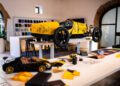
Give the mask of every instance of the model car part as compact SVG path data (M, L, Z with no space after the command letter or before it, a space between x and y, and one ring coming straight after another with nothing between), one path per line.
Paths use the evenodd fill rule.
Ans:
M48 82L47 81L47 85L45 86L68 86L66 85L65 84L62 80L57 80Z
M47 82L47 81L51 76L53 74L49 73L44 73L40 72L38 73L31 79L29 81L25 83L25 86L46 86Z
M73 80L74 76L71 72L67 71L65 71L62 77L64 79L66 79Z
M61 68L52 68L52 72L55 73L63 72L65 70Z
M33 74L29 72L20 72L18 73L10 79L12 79L12 80L25 82L29 80L29 79L33 77Z
M58 67L62 66L65 62L66 61L60 60L59 61L51 62L51 65L54 67Z
M75 76L79 76L80 74L81 73L75 70L68 69L66 70L70 72Z
M64 79L66 79L73 80L74 76L80 76L80 72L79 72L75 70L71 70L69 69L65 71L62 77Z
M75 54L71 54L70 57L72 64L76 65L77 63L77 56Z

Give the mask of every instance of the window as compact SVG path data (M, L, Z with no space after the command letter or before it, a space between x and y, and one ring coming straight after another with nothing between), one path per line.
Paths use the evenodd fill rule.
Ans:
M43 10L42 6L39 6L39 5L35 7L35 13L38 14L43 14Z
M3 37L4 35L4 19L2 13L0 11L0 37Z
M107 47L111 46L115 44L120 44L120 39L119 41L120 37L120 34L119 35L119 36L115 35L118 33L120 33L120 16L119 13L120 15L120 7L116 7L112 9L105 13L103 17L102 18L101 26L102 32L101 46L103 47Z

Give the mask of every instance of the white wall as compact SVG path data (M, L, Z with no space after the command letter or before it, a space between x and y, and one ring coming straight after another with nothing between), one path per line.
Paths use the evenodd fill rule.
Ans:
M49 19L53 19L64 20L68 18L85 18L88 25L93 24L93 21L97 10L100 6L110 0L0 0L0 4L1 2L9 14L12 20L13 16L14 17L25 17L32 18ZM43 7L43 15L37 14L34 13L34 9L36 5L42 5ZM9 23L8 29L11 29L7 32L12 31L14 30L12 30L13 28L12 21L11 19ZM14 34L12 33L11 32L9 36Z
M24 17L41 18L48 18L46 19L53 18L61 19L63 20L67 18L72 18L70 17L75 18L77 17L82 18L80 17L86 18L87 23L92 24L93 24L94 17L97 10L100 6L110 0L0 0L0 4L1 2L5 8L8 12L11 17L15 16L18 17ZM37 5L42 5L44 10L43 15L37 14L34 13L34 7Z
M35 18L44 19L59 19L60 14L59 16L60 13L62 13L57 9L61 9L59 8L60 6L60 0L0 0L0 4L1 2L2 4L6 10L9 14L11 18L11 19L8 20L7 31L7 37L9 41L9 37L14 35L13 21L15 17ZM43 12L42 16L41 14L35 14L34 10L36 5L41 5L43 8Z
M11 17L15 16L16 17L25 17L40 18L55 18L57 15L59 11L56 10L59 9L59 2L61 1L57 0L0 0L0 1L8 12ZM37 14L35 14L34 9L36 5L40 5L43 6L43 12L44 10L43 15ZM55 4L58 3L58 5Z
M92 24L93 25L94 18L97 10L100 6L108 1L111 1L109 0L64 0L62 1L64 5L63 5L62 9L62 13L64 13L63 17L62 18L63 20L67 18L85 18L88 25Z

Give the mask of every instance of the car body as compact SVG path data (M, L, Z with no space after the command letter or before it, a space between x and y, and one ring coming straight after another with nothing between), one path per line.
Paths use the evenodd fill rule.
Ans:
M47 22L35 23L31 25L30 29L31 35L35 36L40 42L42 40L47 41L54 41L55 45L57 45L57 46L62 48L67 46L68 43L70 38L78 38L85 37L88 30L87 25L88 24L72 21L74 20L67 20L63 22L58 23L60 22L55 21Z
M30 30L33 35L38 35L36 34L43 36L41 35L46 36L48 36L46 35L50 36L54 35L55 30L58 29L60 28L58 27L64 27L64 29L67 29L70 35L71 33L71 36L74 35L82 35L86 33L87 33L87 25L84 23L77 22L73 21L67 21L63 22L60 24L59 22L55 21L53 22L48 22L36 23L31 25L31 29ZM66 23L70 25L68 27L66 24Z
M20 72L26 71L33 72L37 72L35 71L41 72L45 72L43 71L49 70L53 67L58 67L62 66L65 62L61 60L57 61L49 62L48 60L44 59L40 59L37 57L28 58L26 57L18 57L20 58L10 59L5 60L5 62L2 67L5 72L9 74L9 73Z
M47 70L50 70L52 66L51 67L51 63L45 60L35 61L34 61L31 59L28 60L32 60L30 62L26 63L25 62L23 63L21 59L24 59L22 58L17 58L15 59L4 64L3 63L3 67L2 65L4 71L7 73L19 72L24 71L34 71L43 72ZM27 59L26 57L25 59Z

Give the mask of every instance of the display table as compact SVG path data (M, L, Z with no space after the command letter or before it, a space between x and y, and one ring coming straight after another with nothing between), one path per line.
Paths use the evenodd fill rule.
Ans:
M75 39L71 39L70 38L69 43L75 44L77 48L77 53L80 54L80 48L82 47L86 48L85 47L87 48L87 52L93 51L98 49L98 43L97 43L91 40L93 39L90 37L85 37L83 38ZM80 46L83 41L85 44L84 44L81 46ZM87 43L85 43L85 42L86 42Z
M49 46L50 48L50 58L54 58L54 43L52 42L30 42L32 43L36 45L36 44L39 45L39 58L42 58L43 57L42 53L43 55L42 50L42 46Z
M80 72L80 76L73 77L75 78L72 80L62 79L63 72L57 73L52 73L52 76L48 81L58 80L59 79L63 81L65 83L70 86L88 86L106 77L119 70L120 70L120 58L116 58L115 56L117 53L114 54L110 54L112 55L105 56L105 58L101 59L93 59L85 57L81 57L83 58L83 61L78 61L78 64L77 65L73 65L69 63L67 63L64 65L63 66L64 69L69 69L76 70ZM14 81L9 78L13 77L14 74L5 74L6 79L11 86L24 86L24 83L23 82L15 81ZM62 58L66 58L69 56L63 56L65 57L60 57ZM52 60L57 60L55 59L49 59ZM118 52L119 53L120 55L120 52Z
M11 37L10 38L10 55L16 57L20 57L21 55L21 40L24 39L31 38L35 38L32 36L13 36ZM98 48L98 44L94 42L89 38L87 37L88 38L84 37L86 38L72 39L71 40L70 38L69 43L75 44L77 47L77 52L79 55L80 51L80 43L83 42L88 42L86 43L88 44L83 46L87 46L89 50L87 51L97 50ZM45 43L38 44L40 43L37 43L39 46L46 45L46 43L44 44ZM48 45L51 45L49 41L49 44L47 42L47 46ZM51 54L52 56L50 57L54 57L55 56ZM50 51L54 51L53 50L51 47L52 50ZM40 51L40 46L39 49ZM39 55L41 55L40 53Z
M22 39L33 38L33 36L11 36L10 39L10 55L16 57L20 57L21 55L21 41Z

